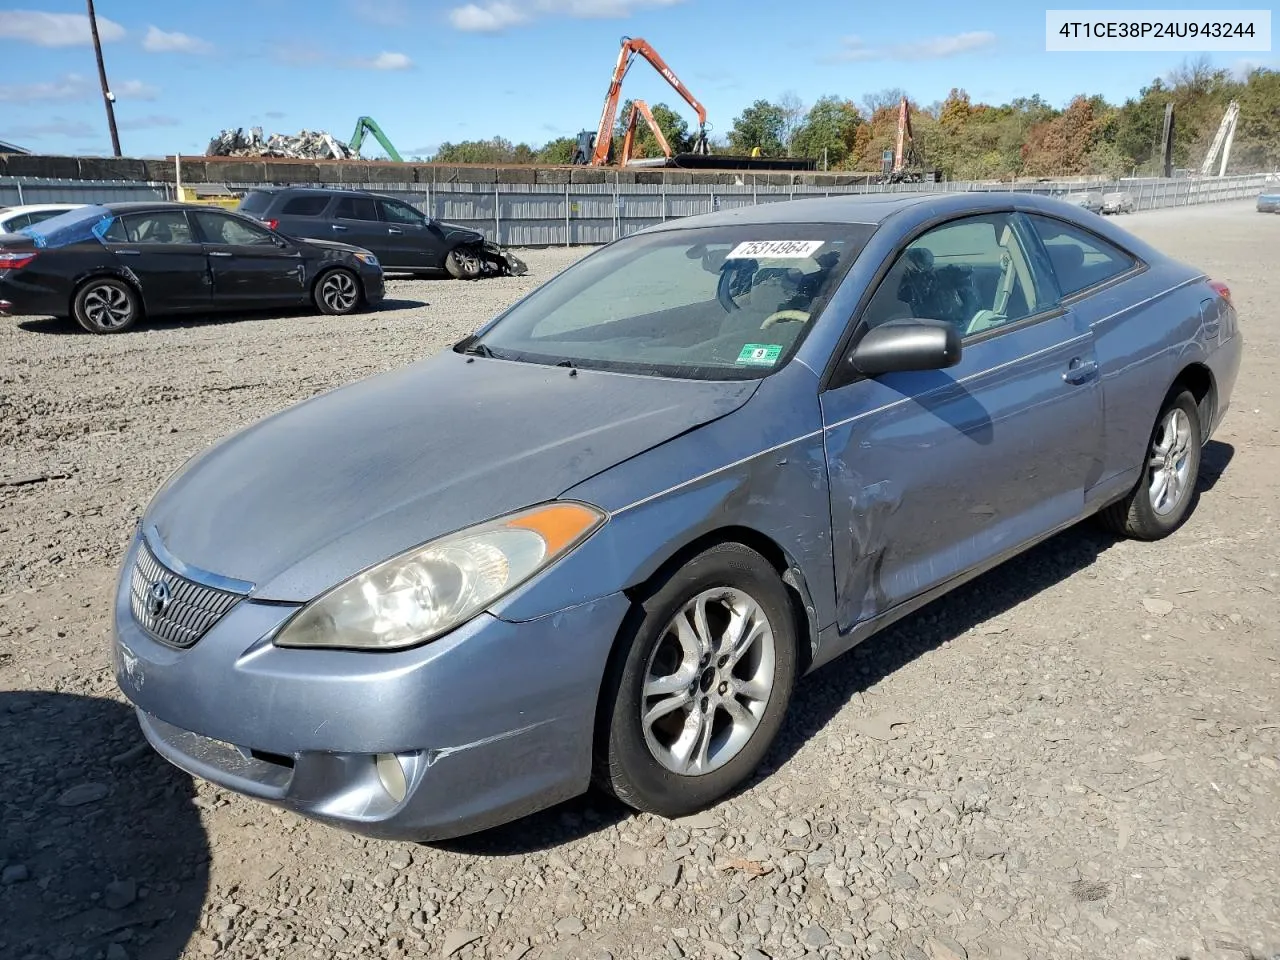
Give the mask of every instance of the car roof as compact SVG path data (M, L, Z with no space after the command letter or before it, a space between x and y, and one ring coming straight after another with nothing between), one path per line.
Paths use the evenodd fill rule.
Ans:
M36 204L20 205L9 207L0 207L0 212L7 217L17 214L44 212L52 210L70 210L85 206L85 204L71 203L53 203L49 204Z

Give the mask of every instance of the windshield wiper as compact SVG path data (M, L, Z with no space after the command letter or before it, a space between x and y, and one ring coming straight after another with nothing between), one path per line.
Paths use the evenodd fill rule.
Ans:
M485 344L477 340L474 340L461 351L464 355L478 356L486 358L494 358L496 354Z

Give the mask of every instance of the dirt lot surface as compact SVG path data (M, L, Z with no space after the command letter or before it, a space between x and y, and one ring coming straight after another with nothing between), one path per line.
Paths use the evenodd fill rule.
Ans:
M186 457L234 429L328 388L439 350L577 256L577 251L532 251L530 277L477 283L392 281L384 310L348 319L297 316L151 325L121 336L93 337L46 319L0 322L0 958L130 960L447 956L477 958L742 958L1228 958L1280 955L1280 588L1276 513L1280 498L1280 219L1236 205L1128 216L1133 230L1230 284L1241 314L1248 353L1227 422L1206 452L1199 505L1187 526L1159 545L1118 542L1085 525L990 573L801 683L781 739L757 781L737 798L683 823L635 815L591 795L492 833L439 846L363 841L193 781L147 749L108 669L109 602L117 561L146 499Z

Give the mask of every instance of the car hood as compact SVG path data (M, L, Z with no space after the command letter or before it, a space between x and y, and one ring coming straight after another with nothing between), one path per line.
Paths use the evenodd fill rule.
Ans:
M483 240L483 234L476 230L466 226L440 221L435 221L436 226L440 229L444 238L448 241L479 240Z
M435 357L331 391L262 420L197 455L159 490L142 521L170 554L189 566L255 584L255 598L303 602L371 565L433 538L557 496L592 476L673 437L732 412L747 401L759 382L678 380L464 357L448 349Z

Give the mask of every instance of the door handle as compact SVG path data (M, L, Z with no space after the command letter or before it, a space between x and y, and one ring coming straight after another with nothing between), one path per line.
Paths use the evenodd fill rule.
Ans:
M209 256L215 257L219 257L228 258L232 257L232 253L225 251L218 251L209 251Z
M1082 361L1078 358L1072 361L1067 371L1063 373L1063 380L1070 384L1081 384L1091 378L1098 371L1098 363L1094 360L1088 360Z
M344 226L336 224L331 224L331 229L334 231L346 231L348 228Z
M114 251L117 255L121 255L136 256L140 255L140 250L124 249Z
M388 234L402 234L403 231L397 227L388 227Z

